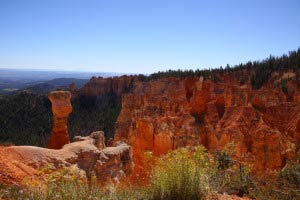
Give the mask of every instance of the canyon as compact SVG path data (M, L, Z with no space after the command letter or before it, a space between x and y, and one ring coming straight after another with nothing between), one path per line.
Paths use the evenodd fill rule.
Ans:
M233 76L228 73L224 73L219 76L219 81L214 81L200 77L172 78L164 78L157 80L142 81L143 76L125 76L118 78L105 79L100 77L91 79L89 83L75 93L93 96L108 93L112 93L118 96L122 96L122 108L116 123L114 140L111 145L118 141L128 142L132 149L136 173L142 172L147 163L142 163L144 151L151 151L155 156L159 156L177 148L189 146L203 145L212 153L226 149L230 149L233 158L239 162L249 165L257 173L270 173L283 167L290 160L294 160L299 154L300 130L300 90L296 79L299 75L290 70L275 71L261 88L257 89L253 88L249 79L241 84L241 78L248 74L247 70L239 72L239 76ZM281 86L284 81L285 91Z
M132 147L136 159L146 151L150 151L158 156L178 147L203 145L211 152L223 150L229 145L233 145L232 156L239 161L249 163L258 173L282 168L288 160L297 158L299 147L299 141L300 107L297 92L289 102L288 97L279 89L266 86L258 90L253 90L247 85L240 86L232 83L215 83L201 79L187 79L183 80L169 79L138 84L134 88L132 94L125 94L122 101L122 109L117 121L115 135L115 139L128 142Z
M54 164L57 168L74 165L85 173L88 179L90 171L95 171L99 182L104 182L115 179L119 180L123 176L141 177L149 168L149 163L143 159L145 152L151 152L155 156L161 156L172 150L182 147L202 145L212 154L224 150L229 151L233 159L251 167L255 173L267 174L284 167L287 162L296 159L299 155L300 133L300 91L297 80L298 75L289 70L274 72L261 88L254 90L249 79L241 84L241 76L234 76L224 73L219 75L219 81L213 81L204 77L164 78L148 81L144 75L115 77L111 78L94 77L84 86L78 89L72 83L70 91L58 91L50 92L48 97L52 104L53 120L53 125L47 149L38 147L26 146L12 146L0 148L0 164L2 169L0 175L0 181L6 183L18 183L25 177L33 175L37 169L47 164ZM81 96L96 97L109 94L122 99L120 113L115 124L114 140L105 141L103 132L95 132L86 137L76 136L70 144L67 126L67 118L72 111L71 98L80 98ZM281 88L284 81L285 89ZM242 75L248 72L244 71Z
M119 183L123 180L129 180L136 184L146 184L153 163L145 158L149 153L156 158L181 147L194 147L200 145L204 146L211 155L226 150L235 162L250 167L254 175L270 175L281 169L290 161L296 160L299 155L300 133L300 104L299 73L292 70L281 70L273 71L260 87L253 87L253 71L244 69L233 72L223 71L210 76L194 76L151 78L141 75L134 75L108 78L94 77L85 85L81 88L77 88L75 84L70 85L69 91L54 91L49 93L48 97L51 103L52 117L52 128L47 148L31 146L17 146L9 145L0 147L0 182L6 184L21 184L24 179L34 176L44 167L50 165L56 170L67 168L76 169L89 182L94 174L99 185L108 185L112 183ZM94 131L88 135L71 137L68 130L68 117L74 109L71 104L82 97L88 102L89 98L97 101L108 96L109 100L120 99L121 109L114 125L114 139L105 140L104 131ZM88 106L87 111L94 108Z

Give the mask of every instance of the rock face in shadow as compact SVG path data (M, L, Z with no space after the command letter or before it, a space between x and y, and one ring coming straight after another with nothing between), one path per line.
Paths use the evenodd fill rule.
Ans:
M15 184L21 183L24 178L32 176L35 174L36 170L51 163L57 169L64 167L70 167L74 166L79 169L85 172L86 178L90 179L92 171L95 172L98 182L102 184L109 182L117 182L131 173L132 163L130 146L124 143L119 143L114 147L105 147L104 142L104 135L102 131L91 133L91 136L83 137L76 137L73 143L67 144L61 149L57 150L53 149L49 149L31 146L20 146L0 147L0 183Z
M67 91L53 91L48 94L48 97L52 104L53 121L53 125L50 138L48 145L48 148L53 149L60 149L66 144L70 143L67 126L67 119L69 115L72 111L72 106L70 101L71 95L71 93Z
M99 96L107 94L111 94L115 95L119 97L126 93L130 92L134 83L144 79L144 75L136 75L132 76L122 75L124 76L116 77L105 78L99 77L92 77L88 83L86 84L81 88L73 92L73 93L75 97L82 96Z
M281 88L275 86L285 75L277 72L268 83L258 90L252 89L250 83L240 84L230 79L225 77L216 83L202 78L189 78L183 79L169 78L152 81L135 83L130 93L123 95L121 112L116 123L115 140L121 140L131 145L136 166L138 168L144 152L149 151L158 156L176 148L188 146L203 145L211 152L223 149L232 144L234 152L233 156L241 161L248 163L258 172L270 171L278 169L284 166L288 160L295 159L299 152L300 136L300 106L298 98L300 90L292 79L287 83L288 93L284 93Z

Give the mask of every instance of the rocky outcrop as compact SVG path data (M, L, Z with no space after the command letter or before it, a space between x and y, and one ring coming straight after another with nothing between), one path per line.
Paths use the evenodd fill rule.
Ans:
M50 138L48 145L48 148L53 149L59 149L63 147L64 145L69 143L70 141L68 133L67 124L67 118L72 111L72 106L70 101L71 95L71 93L67 91L53 91L48 94L48 97L52 104L53 121L53 125Z
M116 147L108 147L104 149L103 148L102 155L95 165L95 170L97 175L98 181L99 179L101 183L113 182L117 182L118 183L122 178L131 173L133 165L132 164L132 159L130 149L128 145L124 143L121 142L116 145Z
M39 169L52 163L56 170L63 167L70 167L75 166L85 173L88 180L91 176L91 172L95 171L96 176L99 183L106 183L109 181L118 181L131 173L132 163L130 146L124 143L120 143L114 147L110 147L106 148L104 144L104 137L103 132L93 132L90 136L84 137L76 137L73 143L67 144L60 150L42 148L31 146L20 146L0 147L0 182L8 184L17 184L21 183L23 179L34 175L38 169Z
M144 79L143 75L128 76L124 75L125 76L115 77L104 78L100 77L92 77L88 83L86 84L81 88L77 90L73 90L73 93L74 97L85 96L99 96L107 94L113 94L119 97L123 94L129 92L134 84L136 82L140 81Z
M217 83L199 78L177 79L173 78L161 79L157 81L141 82L135 82L130 93L124 95L122 101L122 109L116 124L115 140L121 140L129 143L132 147L136 168L141 167L142 154L146 151L150 151L158 156L178 147L199 145L203 145L211 152L223 149L229 145L234 147L234 157L251 165L257 171L270 171L278 169L284 166L287 160L294 159L298 153L300 141L300 117L299 90L292 78L288 80L288 86L293 93L288 94L274 84L284 77L277 74L270 82L258 90L254 90L249 83L241 84L235 82L226 77Z

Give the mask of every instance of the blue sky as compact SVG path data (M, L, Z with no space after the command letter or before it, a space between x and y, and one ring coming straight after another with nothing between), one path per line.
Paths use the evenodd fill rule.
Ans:
M237 64L251 60L259 60L267 57L271 54L277 56L300 47L300 0L209 0L205 1L177 0L38 0L0 0L0 68L20 68L89 71L151 73L159 70L174 69L192 69L214 67L229 64Z

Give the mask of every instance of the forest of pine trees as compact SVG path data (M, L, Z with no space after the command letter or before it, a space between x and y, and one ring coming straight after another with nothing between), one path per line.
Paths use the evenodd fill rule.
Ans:
M296 51L290 51L288 55L283 55L279 57L270 56L270 57L261 61L250 61L246 63L233 66L229 66L210 69L196 70L170 70L161 72L161 71L152 74L147 77L147 80L157 80L163 78L174 77L178 78L193 77L198 77L202 76L206 79L209 79L216 82L219 81L219 76L225 73L230 74L234 76L236 73L240 73L241 71L246 70L250 77L245 77L241 76L240 81L241 85L245 80L245 78L251 78L251 83L254 89L258 89L266 82L273 71L288 70L293 70L297 74L300 67L300 48Z

